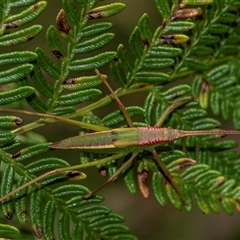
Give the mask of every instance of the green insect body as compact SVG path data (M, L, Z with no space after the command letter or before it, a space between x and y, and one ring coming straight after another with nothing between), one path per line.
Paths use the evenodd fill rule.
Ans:
M237 134L240 132L236 131L218 130L206 131L186 131L168 128L150 127L139 127L137 128L117 128L112 130L100 132L86 134L78 136L68 138L58 142L54 143L49 146L50 148L59 149L78 149L89 152L97 152L116 153L122 150L126 153L131 152L138 153L144 150L151 150L155 147L164 143L169 143L175 140L189 136L206 135L218 135Z

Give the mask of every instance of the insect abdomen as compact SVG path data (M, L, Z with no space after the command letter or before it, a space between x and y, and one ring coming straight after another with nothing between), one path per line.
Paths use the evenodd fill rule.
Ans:
M168 128L150 127L139 127L138 130L138 145L142 146L147 145L152 145L160 143L165 143L170 142L180 137L180 133L179 130L172 129Z
M112 148L116 147L112 144L113 142L113 137L111 133L111 131L107 131L103 132L100 132L82 135L68 138L58 142L54 143L49 146L50 148L69 149L84 149L88 150L93 149L101 149Z

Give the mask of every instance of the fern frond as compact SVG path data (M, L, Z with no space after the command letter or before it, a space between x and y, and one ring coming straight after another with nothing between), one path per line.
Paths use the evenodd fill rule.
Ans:
M177 9L177 4L173 4L171 12L174 13L170 20L170 8L168 1L157 1L158 8L164 19L163 26L156 30L153 35L148 24L148 17L145 13L139 21L138 25L134 30L129 40L130 46L130 50L136 60L134 60L128 51L124 46L119 45L117 53L118 57L111 65L112 74L121 87L126 90L130 85L134 88L134 83L142 82L142 84L159 84L163 85L194 72L203 72L210 69L210 63L214 66L209 58L214 52L212 46L209 47L209 43L214 44L217 43L209 40L216 38L213 25L215 21L207 11L195 10L194 17L203 13L206 18L204 22L196 26L191 20L173 22L177 17L184 18ZM185 93L190 93L190 87L186 85L180 85L162 93L162 86L149 88L150 92L145 102L144 109L146 109L145 116L145 120L150 126L154 115L156 122L163 113L165 109L175 102L190 99ZM182 113L177 111L169 117L165 125L180 129L212 129L220 126L218 121L204 117L208 114L197 107L197 102L190 102L186 107ZM219 158L224 150L235 148L236 144L232 141L223 141L213 144L212 140L216 137L206 137L198 139L192 137L187 139L186 144L186 149L190 148L198 143L201 148L211 147L211 149L205 151L209 154L213 149L222 152L218 154ZM219 86L218 91L224 90L224 94L228 93L234 97L233 99L237 106L238 101L236 97L238 93L237 89L232 93L237 80L218 77L222 79L222 84L216 81L216 86ZM166 47L161 45L165 43L171 44L182 43L188 40L188 36L180 35L190 29L197 32L189 40L191 44L182 52L181 48L170 46ZM136 184L133 184L134 180L130 176L132 172L129 176L130 181L127 180L127 173L124 179L127 186L132 193L136 192ZM229 119L229 105L222 103L222 109L225 121ZM201 88L203 97L200 93L200 97L200 103L209 101L205 94L209 94ZM207 73L209 77L214 71L217 77L222 71L218 71L224 67L221 66ZM159 72L153 70L162 68L168 69L173 66L174 70ZM171 188L167 187L167 192L172 196L176 196ZM174 198L172 202L178 202L174 207L179 208L182 204ZM194 159L199 159L195 154L191 156L191 151L188 150L189 155ZM213 13L216 6L210 6L206 8L211 10ZM214 155L208 155L208 159L214 160ZM199 56L207 57L205 61L199 59ZM193 92L194 96L199 95L193 87ZM169 32L173 34L171 40L168 36ZM206 31L206 24L212 30ZM194 86L201 86L195 80ZM191 9L187 9L186 13L191 13ZM224 13L219 7L219 14ZM222 163L223 168L230 168ZM144 164L140 159L138 165ZM227 86L232 86L226 91ZM161 204L166 204L162 199ZM198 39L205 39L204 42ZM183 4L193 4L189 2ZM222 95L226 100L226 95ZM189 17L192 15L185 14ZM179 141L180 146L182 141ZM216 19L218 19L217 12Z
M30 23L35 19L43 12L46 7L46 2L44 1L38 2L37 4L30 6L34 1L24 1L24 3L18 3L20 2L11 3L4 0L1 4L1 21L2 25L0 35L0 46L2 47L18 45L26 42L38 35L42 28L40 25L33 25L29 27L22 29L25 24ZM31 62L37 58L37 55L31 52L25 51L17 51L10 53L4 53L0 54L0 66L4 67L0 75L0 83L4 91L1 92L0 101L0 105L6 105L14 103L26 98L34 93L34 88L30 87L23 87L18 83L32 71L34 66ZM16 14L10 14L14 8L23 7L23 6L27 8ZM15 65L14 67L6 68L10 65ZM14 29L14 31L10 31L9 29Z
M64 239L78 238L87 239L90 234L95 240L100 237L107 238L113 237L120 239L124 236L128 239L136 239L133 235L129 234L129 229L120 224L124 219L117 215L111 213L110 209L98 204L104 200L100 196L96 196L90 200L85 200L83 197L90 192L87 188L80 185L66 184L53 190L46 187L47 186L59 181L64 181L64 177L74 179L74 175L64 173L50 176L44 179L41 183L37 183L35 187L41 190L32 193L30 199L30 205L27 201L27 187L17 193L14 198L14 202L10 199L6 199L2 205L2 209L6 218L11 219L13 215L13 208L15 209L17 218L21 223L25 224L27 220L27 211L31 221L31 225L36 236L39 238L44 236L46 239L53 238L56 234L53 230L54 219L57 212L61 212L58 222L58 233ZM35 179L36 175L42 172L47 172L52 169L59 169L70 165L66 161L56 158L44 158L28 164L24 166L23 164L34 156L38 156L48 150L48 144L40 144L23 149L12 157L1 152L1 160L7 164L13 158L12 165L9 164L4 170L1 181L1 196L10 191L15 182L16 173L21 176L17 183L16 187L21 186L31 179ZM85 176L82 172L80 178L84 180ZM74 225L71 232L70 226L73 221ZM114 230L109 227L114 223ZM45 207L41 206L44 201L46 203ZM46 186L42 189L41 186Z
M48 102L45 104L39 96L35 95L27 102L37 111L44 112L52 112L60 114L66 114L74 111L74 106L81 103L95 99L102 93L93 87L100 84L99 79L97 82L95 76L77 77L73 79L68 77L71 72L79 72L88 71L104 65L113 59L116 54L115 52L95 53L94 52L110 43L115 34L105 32L112 26L107 22L89 24L92 19L96 19L102 17L109 17L119 12L124 8L123 4L117 3L93 8L97 1L90 1L90 6L87 2L83 2L81 6L81 12L78 12L72 1L63 1L63 5L65 9L61 9L56 19L57 28L54 26L50 26L47 31L46 36L47 43L51 51L60 60L61 67L57 66L44 52L42 49L38 48L36 51L39 57L35 68L32 74L32 82L35 87L39 87L42 94L48 98ZM41 73L41 68L50 76L57 80L53 87L48 84ZM64 89L70 89L70 85L76 84L80 85L84 81L85 85L79 88L75 86L71 88L74 93L63 93ZM94 53L94 55L86 57L85 53ZM62 37L67 42L62 44L60 37ZM68 23L67 17L69 17L70 23ZM77 59L81 55L81 60ZM71 26L72 23L77 25ZM29 81L27 85L31 84Z
M191 57L200 56L204 56L205 61L208 65L209 72L198 76L195 84L199 88L192 91L200 98L200 105L206 109L210 105L213 112L216 116L221 114L224 120L227 121L232 117L236 128L239 129L238 119L237 118L239 110L238 107L239 98L236 75L233 75L231 69L230 71L228 63L223 63L229 61L228 56L234 56L238 54L239 50L238 46L239 40L238 25L239 19L237 7L237 1L214 1L214 3L207 8L205 14L206 19L203 24L198 24L196 30L199 33L194 35L194 39L190 39L191 43L190 47L185 51L182 64L190 68L187 55ZM232 67L239 65L233 62L231 62ZM219 66L215 67L216 63Z
M148 23L153 20L146 13L141 16L129 39L129 46L119 45L116 51L105 51L115 35L109 31L113 24L104 20L122 11L126 5L119 3L107 4L96 0L80 1L62 0L62 7L56 17L56 24L49 27L45 36L48 48L56 58L52 59L45 50L37 46L35 53L24 51L0 54L0 82L1 86L0 105L8 105L20 108L19 101L24 99L37 113L61 115L64 122L73 123L72 118L80 118L83 124L77 133L83 134L92 130L99 131L111 128L126 127L126 121L119 109L101 117L94 111L109 105L115 99L110 95L98 99L103 94L99 88L101 82L97 76L93 75L93 70L109 64L113 76L119 87L115 92L118 97L135 94L146 93L143 107L127 106L126 110L131 118L142 117L142 119L133 122L134 126L151 126L155 124L185 130L209 130L222 127L220 121L209 117L207 111L209 107L215 116L220 116L226 121L232 119L236 128L240 130L239 89L239 0L184 0L180 1L156 0L155 3L159 16L158 22L163 22L153 31ZM83 198L90 191L84 186L67 182L82 179L87 176L82 172L56 171L60 169L74 169L69 162L58 157L44 156L50 152L49 144L38 137L29 137L30 131L58 120L53 117L49 120L42 114L41 119L21 126L23 120L16 116L0 116L0 141L1 183L0 194L7 196L1 205L5 217L11 219L15 214L20 224L25 224L30 217L30 224L38 238L52 239L57 236L61 239L136 239L122 223L123 218L111 212L109 208L101 205L102 197L95 196L89 200ZM220 213L221 206L227 214L232 214L235 208L239 211L239 153L234 149L237 145L236 141L222 139L218 136L203 136L174 141L171 146L165 145L156 148L162 161L166 164L183 197L187 204L183 204L178 195L160 173L158 165L150 152L139 146L140 152L135 161L121 173L127 189L134 194L139 190L147 197L151 194L148 182L158 203L164 207L169 200L176 209L190 211L195 201L203 213ZM0 32L0 44L1 48L24 43L38 35L42 28L40 25L24 26L37 19L46 7L46 1L25 0L27 1L4 1L0 3L0 17L2 25ZM119 161L109 153L91 153L80 152L80 166L96 166L102 176L113 175L129 158L128 152L121 152ZM18 230L8 225L0 225L0 233L2 228L14 234ZM22 189L11 197L7 194L16 188ZM165 114L165 110L171 106L175 110L170 114ZM12 150L20 146L21 150L11 154ZM186 83L183 79L195 76ZM111 161L102 162L103 158L110 158ZM15 7L17 14L10 14ZM95 127L82 128L88 124ZM60 182L61 186L55 186Z
M22 99L26 99L33 109L39 112L52 112L60 115L75 111L74 105L94 99L101 94L101 90L95 89L101 82L96 76L77 77L71 80L67 77L71 71L81 71L92 70L97 67L104 65L115 57L116 53L111 52L96 54L91 57L85 57L80 60L76 59L79 55L95 51L107 45L115 36L111 33L104 33L111 27L111 23L100 23L88 25L89 20L101 17L108 17L117 13L123 9L125 5L117 3L94 8L96 1L82 2L81 12L76 11L73 1L63 1L63 5L66 9L68 17L76 26L69 26L65 12L62 8L57 17L57 29L53 26L49 27L46 37L49 48L61 61L60 67L51 60L40 47L36 49L36 54L28 52L22 52L2 55L1 66L17 63L21 65L1 73L0 79L2 84L16 82L21 86L1 94L1 105L9 104ZM53 190L44 187L42 191L32 192L28 205L27 200L28 188L23 189L15 195L14 202L8 198L2 205L4 216L11 220L14 212L21 223L25 224L29 215L32 227L37 237L54 238L55 234L53 227L55 215L60 212L57 231L60 239L80 239L97 238L136 239L133 235L129 234L129 229L121 224L124 219L118 215L112 214L108 208L96 204L101 202L103 198L96 197L89 201L82 199L80 191L84 197L89 191L79 185L67 185ZM3 196L15 186L19 187L34 179L36 175L50 170L70 166L67 162L58 158L43 158L29 164L25 162L33 158L49 151L48 144L36 144L21 150L11 156L6 151L17 146L21 141L13 141L19 131L14 133L8 132L1 133L2 150L1 155L1 162L6 164L1 177L1 195ZM8 17L4 26L8 28L14 24L20 26L35 19L46 6L44 1L34 5L38 11L31 14L31 7L18 14ZM37 25L0 38L4 47L13 36L15 45L22 42L25 34L34 35L39 28ZM1 128L13 128L22 123L17 117L1 117ZM46 177L41 183L36 184L33 188L40 188L55 183L60 179L64 180L64 175L58 175ZM57 81L52 87L43 76L42 69ZM15 3L14 7L21 7L27 5L25 1L25 4ZM59 34L67 43L66 47L60 40ZM32 125L36 127L42 124L40 120ZM61 94L65 89L69 90L73 93ZM20 132L28 131L28 124ZM47 200L46 207L42 208L41 204ZM71 88L72 83L79 83L79 88L75 85ZM34 65L29 63L35 60ZM48 102L43 101L45 97ZM23 138L19 136L23 143ZM81 174L82 178L86 175Z
M201 211L208 215L212 210L215 214L220 212L220 202L224 210L229 214L233 214L233 208L239 209L239 196L240 188L233 179L227 180L222 176L220 172L216 170L212 170L208 165L200 164L193 166L191 160L185 157L185 154L179 151L174 151L170 157L168 152L161 153L161 159L165 162L171 162L168 166L170 171L176 171L176 168L181 169L189 165L191 166L181 174L174 175L184 197L188 204L184 206L168 183L164 183L164 179L152 161L149 161L149 166L153 172L152 181L153 192L156 199L163 207L166 203L166 195L175 208L180 209L184 207L187 211L191 211L193 202L192 197L194 197ZM163 191L165 187L167 191Z

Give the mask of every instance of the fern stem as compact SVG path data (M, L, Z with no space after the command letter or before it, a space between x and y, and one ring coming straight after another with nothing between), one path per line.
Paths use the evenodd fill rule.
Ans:
M56 116L53 115L40 113L27 111L22 110L8 109L0 108L0 111L5 112L16 113L28 115L32 116L36 116L41 117L48 118L48 122L50 121L54 122L57 121L66 123L89 129L96 131L100 131L109 130L109 128L86 123L79 121L74 120L62 117ZM46 121L46 119L38 119L40 120L31 123L19 128L12 131L12 133L16 134L20 134L31 130L37 127L45 125Z
M92 166L96 166L100 164L102 164L102 165L108 162L113 160L118 159L126 155L124 152L108 157L95 161L90 162L85 164L76 165L63 168L55 169L46 173L43 174L33 179L28 182L17 188L0 198L0 202L4 201L6 199L14 194L31 185L51 175L57 174L70 171L73 170L91 167Z
M90 111L98 109L110 104L113 100L114 98L111 93L98 101L80 109L76 110L77 111L68 115L69 118L73 118L78 116L82 116L86 115L86 113L90 112ZM116 94L118 96L116 97L120 97L135 93L142 92L149 92L153 90L154 89L154 85L147 85L145 86L140 88L134 89L125 89L122 91Z
M23 114L33 116L37 116L45 118L46 119L40 119L34 122L27 124L26 125L12 131L12 133L17 134L21 134L37 128L45 125L46 124L52 123L57 121L62 122L73 125L96 131L102 131L109 130L109 128L92 124L90 124L75 120L69 118L75 118L77 117L86 115L90 111L98 109L110 104L113 100L114 98L111 94L107 96L106 96L98 101L91 104L87 106L77 110L74 113L66 115L60 116L62 117L48 114L33 112L21 110L10 109L0 108L0 112L6 112ZM126 89L117 94L118 97L140 92L147 92L151 91L154 87L154 85L148 85L141 88L135 89Z

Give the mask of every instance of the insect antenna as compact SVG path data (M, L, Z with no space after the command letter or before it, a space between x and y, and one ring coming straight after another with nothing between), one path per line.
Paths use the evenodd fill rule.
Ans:
M118 102L120 110L121 110L129 126L130 127L134 127L133 123L124 105L117 96L115 92L113 91L111 87L108 83L104 76L100 73L98 69L95 69L95 72L97 75L107 87L112 94L115 100Z
M219 135L223 136L228 135L240 135L240 131L230 130L199 130L197 131L181 131L182 137L195 136L213 135Z

